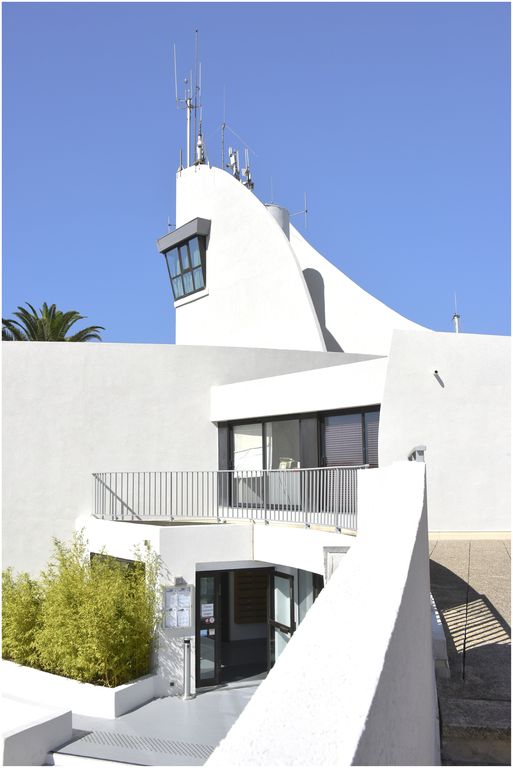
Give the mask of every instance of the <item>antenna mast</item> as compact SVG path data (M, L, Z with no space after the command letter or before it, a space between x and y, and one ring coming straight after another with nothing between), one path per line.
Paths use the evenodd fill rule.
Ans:
M308 227L307 222L308 209L307 204L307 194L305 191L304 196L304 209L300 211L298 211L290 215L291 218L298 215L303 214L304 214L305 218L305 229L309 228Z
M245 181L243 183L244 186L250 190L254 190L254 183L252 179L249 162L249 152L248 148L245 148L245 168L241 171L245 177Z
M195 33L196 37L195 42L195 70L196 78L194 84L192 69L189 74L189 77L184 79L184 97L180 98L178 94L177 69L176 56L176 45L173 46L174 54L174 67L175 97L177 110L182 104L186 111L186 134L187 138L186 145L186 167L191 166L191 114L194 109L194 130L196 138L196 114L199 104L198 90L201 86L198 83L198 31L196 28ZM202 149L202 158L201 162L205 161Z
M224 86L223 101L223 122L221 126L221 152L222 156L221 161L221 168L225 169L225 138L226 116L226 86Z
M457 307L457 303L456 292L454 295L454 299L455 311L452 318L454 326L454 330L455 334L460 332L459 325L460 315L458 314Z

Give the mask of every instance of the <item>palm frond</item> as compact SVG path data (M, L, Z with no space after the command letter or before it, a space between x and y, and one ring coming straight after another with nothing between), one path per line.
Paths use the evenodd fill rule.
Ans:
M67 335L71 327L77 322L86 318L74 310L65 312L58 310L55 304L49 306L45 301L39 312L27 301L26 303L30 311L24 307L18 306L17 311L13 313L17 319L3 319L2 340L43 341L87 341L96 340L101 341L100 331L106 329L101 326L91 326L81 330L71 336Z

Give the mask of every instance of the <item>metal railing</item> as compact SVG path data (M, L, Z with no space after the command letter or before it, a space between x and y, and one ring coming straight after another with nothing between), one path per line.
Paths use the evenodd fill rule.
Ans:
M93 474L94 515L100 519L127 521L166 521L204 519L221 521L230 520L244 520L326 526L342 530L357 531L357 488L358 472L368 465L356 467L332 467L308 469L133 472L109 472Z

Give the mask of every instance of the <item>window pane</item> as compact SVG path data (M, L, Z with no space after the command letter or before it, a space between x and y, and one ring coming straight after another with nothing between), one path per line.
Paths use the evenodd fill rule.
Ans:
M209 680L215 678L215 636L209 636L215 634L216 622L216 608L215 577L211 576L201 576L199 580L199 607L200 629L200 646L199 650L200 660L200 680Z
M203 268L199 267L193 270L194 282L195 290L198 290L204 288L204 283L202 269Z
M197 267L201 265L201 257L199 243L198 238L194 238L189 241L189 246L191 261L193 267Z
M372 467L378 467L378 441L379 419L379 411L374 412L367 412L365 415L366 452L366 462Z
M182 265L182 271L189 268L189 260L188 256L187 245L185 244L181 246L180 247L180 257Z
M291 583L289 579L274 574L274 620L283 625L289 627L291 623Z
M180 266L178 258L178 250L179 249L175 248L167 252L166 256L168 257L168 262L172 278L180 274Z
M266 442L266 467L269 469L289 469L299 467L299 453L300 449L299 442L299 420L295 419L270 422L266 422L265 428Z
M182 279L181 277L177 277L172 280L172 284L174 296L175 300L176 300L183 296L184 294Z
M324 449L327 466L350 466L363 464L362 413L353 413L326 417L324 423Z
M257 424L239 425L233 427L233 465L235 470L261 470L263 466L262 435L262 423Z
M191 272L186 272L183 276L183 280L184 290L186 294L188 294L194 292L193 278Z

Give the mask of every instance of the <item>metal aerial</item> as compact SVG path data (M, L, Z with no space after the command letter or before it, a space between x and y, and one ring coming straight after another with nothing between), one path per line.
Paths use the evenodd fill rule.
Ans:
M186 111L186 167L191 166L191 139L192 117L194 112L194 135L196 144L194 164L201 164L206 162L205 155L205 145L202 133L201 77L201 64L198 59L198 31L196 28L195 33L195 52L194 85L193 84L193 73L191 69L189 77L184 79L184 96L179 98L178 89L176 54L176 44L173 45L174 66L175 98L177 109L184 108ZM197 113L200 110L199 134L197 130ZM182 159L180 159L180 170L183 168Z
M304 209L296 212L290 215L291 218L298 215L303 214L304 214L305 220L305 229L309 228L308 227L308 221L307 217L308 217L307 195L305 191L304 196Z
M242 171L243 175L245 176L245 180L243 181L243 185L250 190L253 190L254 186L250 169L249 160L249 152L248 148L245 148L245 166Z
M454 302L455 310L452 318L454 327L454 332L459 334L460 330L459 324L460 318L460 314L458 313L456 292L455 294L454 292Z

